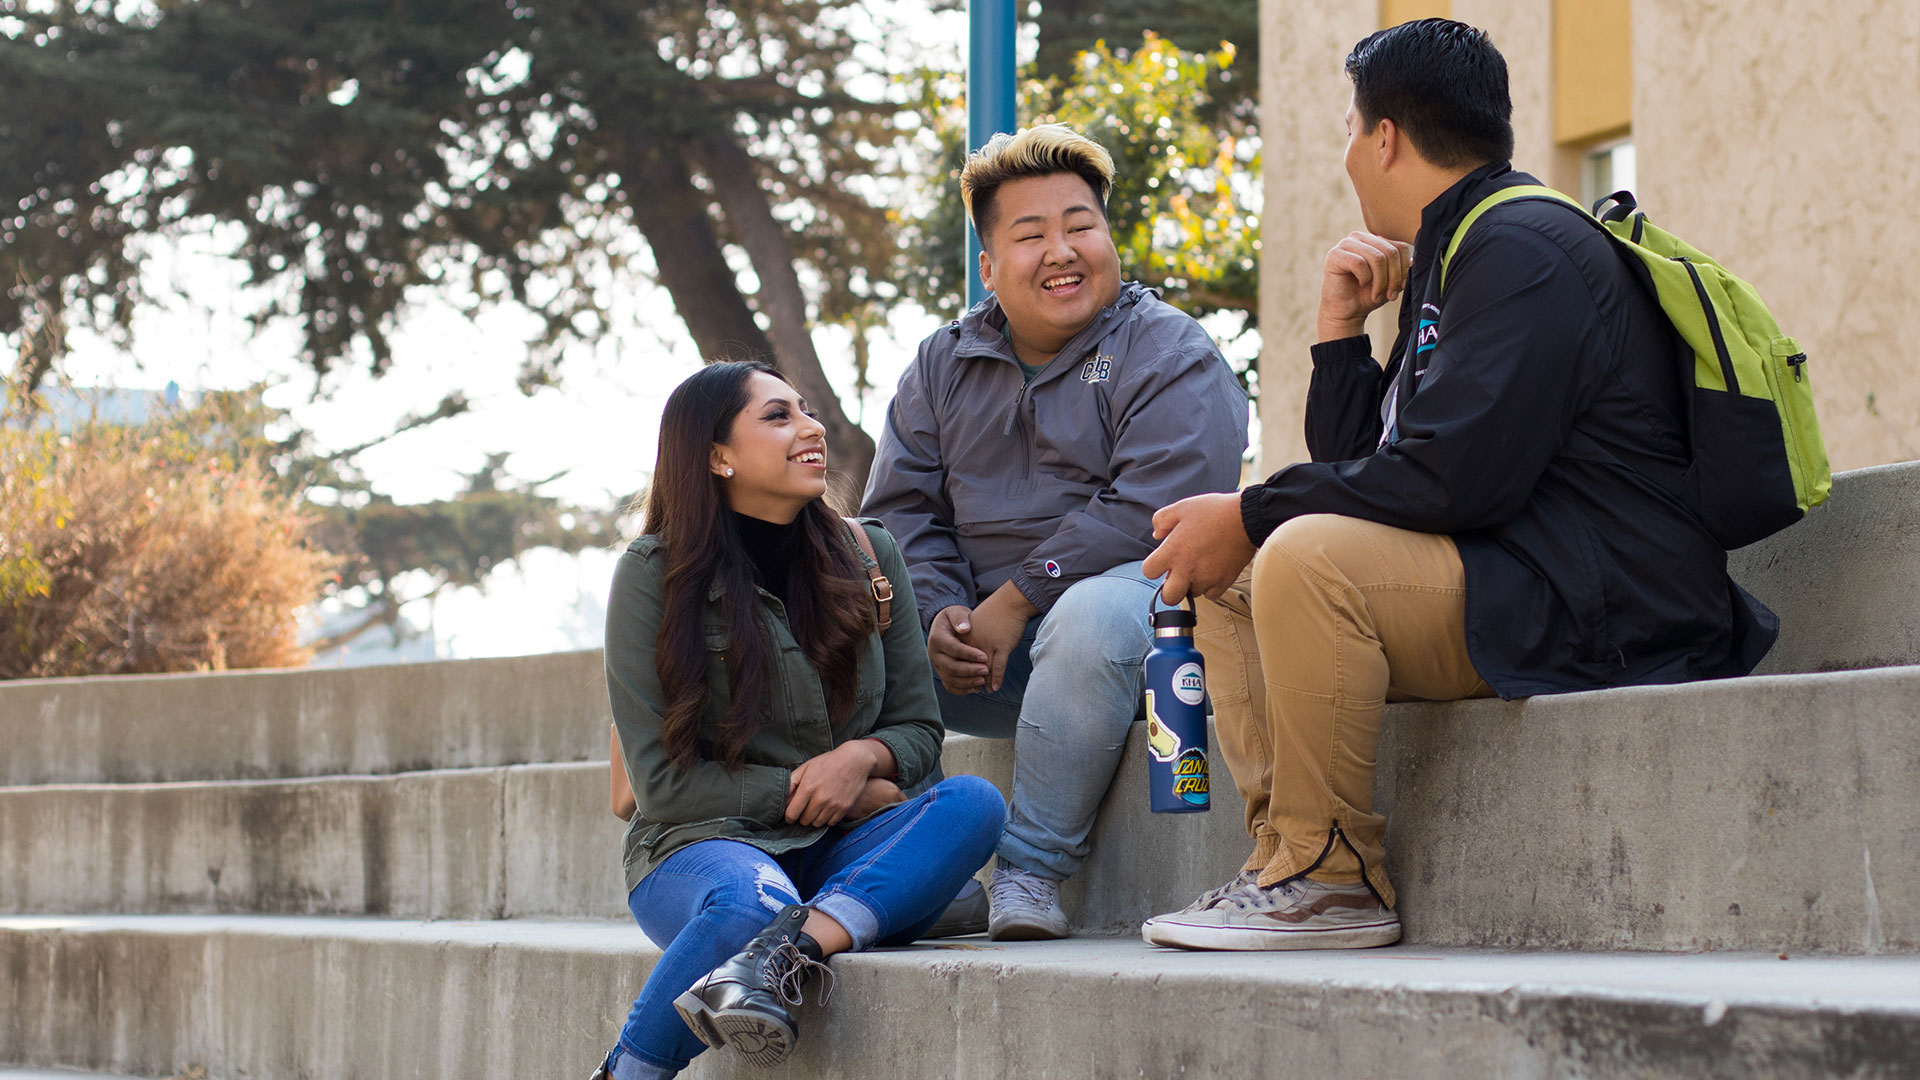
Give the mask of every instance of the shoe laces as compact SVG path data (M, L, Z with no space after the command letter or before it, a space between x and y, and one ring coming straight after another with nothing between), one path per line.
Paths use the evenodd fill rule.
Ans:
M1003 906L1010 904L1029 904L1042 907L1050 907L1058 901L1058 883L1024 871L1011 870L993 875L989 885L990 900L994 906Z
M763 980L767 988L789 1006L802 1005L802 991L808 977L816 971L822 975L823 990L819 1000L822 1006L830 1001L835 983L835 974L826 964L814 960L803 953L791 939L783 939L771 952L763 969Z
M1241 911L1247 911L1271 907L1278 903L1296 899L1303 890L1297 882L1289 881L1266 887L1262 887L1253 882L1240 889L1223 894L1218 903L1228 904Z
M1256 885L1258 875L1255 871L1242 870L1235 878L1202 894L1191 906L1192 910L1205 910L1214 906L1227 897L1238 894Z

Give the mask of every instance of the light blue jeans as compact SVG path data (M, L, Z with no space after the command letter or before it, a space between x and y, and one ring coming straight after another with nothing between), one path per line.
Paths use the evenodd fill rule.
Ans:
M1072 585L1048 613L1029 622L1023 639L1010 657L1000 690L957 696L935 685L947 728L972 735L1016 740L1013 793L1006 826L996 850L1002 863L1059 881L1075 873L1089 852L1088 839L1097 808L1117 771L1131 724L1141 713L1144 688L1142 662L1151 644L1150 612L1158 585L1141 574L1141 562L1129 562Z

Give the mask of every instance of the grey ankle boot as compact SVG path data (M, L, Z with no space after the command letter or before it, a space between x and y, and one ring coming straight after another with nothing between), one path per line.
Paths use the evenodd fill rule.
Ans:
M830 996L832 974L825 964L801 952L801 930L811 909L799 904L788 907L734 956L710 972L674 1001L675 1008L688 1026L710 1048L732 1046L756 1066L773 1066L787 1058L797 1042L797 1024L788 1007L801 1004L801 990L808 976L818 970L828 982L825 996Z

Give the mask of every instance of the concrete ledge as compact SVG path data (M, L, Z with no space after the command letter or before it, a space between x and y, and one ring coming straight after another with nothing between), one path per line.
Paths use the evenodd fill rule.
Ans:
M137 1080L121 1072L87 1072L78 1068L10 1068L0 1064L0 1080Z
M885 951L835 959L839 982L832 1005L803 1009L801 1050L777 1075L800 1078L905 1076L957 1080L1203 1076L1351 1076L1892 1078L1912 1076L1911 1048L1920 1040L1920 961L1909 958L1775 959L1770 955L1657 957L1524 954L1398 948L1354 953L1210 954L1151 949L1134 940L1101 940ZM260 917L163 917L0 921L0 966L15 976L0 984L0 1058L164 1075L199 1064L214 1078L253 1076L405 1077L480 1080L585 1074L605 1050L658 952L630 925L607 923L422 923ZM767 1076L724 1054L703 1055L688 1078Z
M155 782L401 772L424 769L606 759L609 707L600 650L538 656L369 667L0 682L0 785Z
M1767 677L1528 699L1393 707L1380 746L1376 806L1391 816L1387 848L1409 934L1421 941L1452 944L1657 949L1770 948L1864 953L1920 950L1920 685L1920 666L1834 674Z
M1781 616L1782 635L1760 669L1763 674L1823 671L1920 664L1920 461L1850 471L1836 476L1830 500L1785 532L1730 554L1731 575Z
M543 656L360 668L0 682L0 785L271 778L604 759L609 715L601 653L596 650ZM1783 634L1762 673L1814 672L1920 663L1920 461L1840 473L1831 500L1794 528L1731 556L1733 575L1781 615Z
M1636 950L1761 949L1855 953L1920 950L1920 712L1920 667L1608 691L1507 703L1492 701L1390 707L1380 755L1377 804L1390 814L1389 857L1410 939L1421 943ZM0 911L309 912L457 918L623 916L618 825L605 811L604 763L584 763L306 780L0 789ZM1124 933L1232 875L1248 851L1241 802L1216 754L1215 809L1200 815L1146 813L1144 734L1137 731L1096 823L1093 855L1064 895L1078 930ZM945 767L1011 787L1012 742L953 737Z
M0 1080L135 1080L130 1076L126 1076L120 1072L85 1072L76 1068L10 1068L0 1065Z
M273 781L234 781L149 785L93 785L0 789L0 911L50 913L75 911L383 914L427 918L497 918L528 915L617 918L627 916L618 857L622 826L605 809L605 762Z
M1920 723L1920 667L1627 689L1503 702L1495 700L1389 706L1378 759L1375 806L1389 816L1388 853L1409 940L1426 944L1637 950L1763 949L1857 953L1920 951ZM1144 733L1137 730L1095 826L1093 856L1062 893L1077 928L1122 933L1151 913L1174 909L1235 872L1252 847L1243 827L1244 806L1215 750L1212 812L1157 816L1145 812ZM1010 790L1011 743L956 739L949 742L948 769L983 774Z

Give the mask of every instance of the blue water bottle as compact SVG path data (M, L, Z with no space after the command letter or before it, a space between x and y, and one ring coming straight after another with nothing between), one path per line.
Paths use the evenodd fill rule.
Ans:
M1157 611L1152 614L1154 642L1144 661L1145 707L1148 729L1150 808L1155 813L1199 813L1209 809L1209 783L1205 700L1204 659L1192 640L1197 617L1190 607Z

